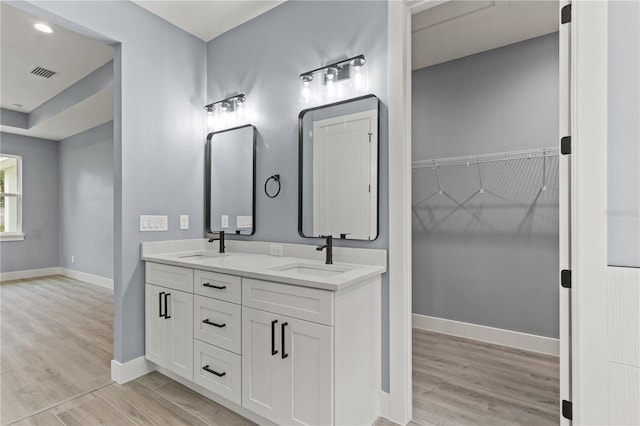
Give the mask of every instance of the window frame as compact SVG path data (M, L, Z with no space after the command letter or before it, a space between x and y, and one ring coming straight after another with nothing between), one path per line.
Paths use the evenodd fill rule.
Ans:
M0 197L11 197L15 197L17 206L17 220L16 225L17 231L9 232L4 231L0 232L0 241L20 241L24 240L25 236L23 232L22 223L23 189L22 182L22 155L0 153L0 157L15 158L17 164L16 166L17 192L4 192L0 193Z

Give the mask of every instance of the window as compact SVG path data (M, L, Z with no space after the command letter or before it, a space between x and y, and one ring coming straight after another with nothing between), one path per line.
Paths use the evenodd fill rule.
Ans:
M24 236L22 232L22 186L21 177L22 157L16 155L0 154L0 240L4 241L19 240L23 240Z

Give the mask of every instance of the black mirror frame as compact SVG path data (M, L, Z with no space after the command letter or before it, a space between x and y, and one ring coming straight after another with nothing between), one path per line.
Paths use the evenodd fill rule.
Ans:
M377 103L377 130L378 138L376 142L378 155L376 160L378 169L376 186L377 190L376 205L376 234L374 238L368 240L360 239L351 239L348 241L374 241L379 237L380 233L380 147L380 100L374 93L348 99L333 103L321 105L303 110L299 113L298 122L298 143L299 149L298 162L298 234L303 238L320 238L317 236L308 236L303 234L303 139L303 131L302 127L304 115L309 112L330 107L372 98L376 99Z
M249 124L209 133L206 138L205 151L205 238L214 238L218 236L211 229L211 147L212 139L214 135L244 128L249 127L253 128L253 154L252 205L252 210L253 224L251 234L245 234L235 233L226 235L245 236L251 236L255 234L256 226L256 156L257 130L255 126Z

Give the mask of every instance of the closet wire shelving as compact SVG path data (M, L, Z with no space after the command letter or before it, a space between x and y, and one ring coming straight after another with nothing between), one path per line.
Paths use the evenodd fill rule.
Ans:
M558 147L535 149L425 160L412 162L412 182L413 190L412 209L414 217L413 231L419 233L469 234L469 232L488 233L499 235L527 235L556 234L558 227Z

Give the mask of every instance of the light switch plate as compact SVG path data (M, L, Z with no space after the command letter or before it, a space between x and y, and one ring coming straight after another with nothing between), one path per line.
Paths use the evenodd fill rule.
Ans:
M183 230L189 229L189 216L187 215L180 215L180 229Z
M164 231L168 231L168 217L165 215L140 215L140 231L145 232Z
M229 227L229 219L228 215L221 215L221 228L225 229Z

